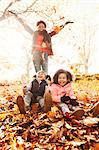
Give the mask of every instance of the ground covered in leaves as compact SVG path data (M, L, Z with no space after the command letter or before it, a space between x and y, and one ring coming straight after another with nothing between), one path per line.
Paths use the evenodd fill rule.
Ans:
M16 97L20 94L22 94L21 82L17 81L18 82L10 83L6 82L0 83L0 150L99 150L99 120L98 116L94 116L90 113L87 113L90 108L98 101L99 101L99 75L95 75L97 76L77 77L77 79L73 84L75 94L79 100L80 106L84 109L86 113L85 114L82 118L76 118L64 117L61 111L56 107L55 106L50 109L52 110L47 113L34 113L33 111L29 112L25 115L20 114L18 108L16 104Z

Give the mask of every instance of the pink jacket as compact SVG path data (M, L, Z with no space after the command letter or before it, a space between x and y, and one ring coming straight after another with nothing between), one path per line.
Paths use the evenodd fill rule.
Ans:
M71 98L76 98L74 95L73 89L71 85L71 83L69 83L63 87L57 84L55 84L53 83L50 87L50 92L51 90L53 102L59 102L60 104L61 100L61 97L65 95L65 93L67 97L68 96Z

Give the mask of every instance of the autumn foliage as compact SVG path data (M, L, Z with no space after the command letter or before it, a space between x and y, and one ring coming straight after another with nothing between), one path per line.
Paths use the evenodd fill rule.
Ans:
M99 80L95 79L93 80L85 78L86 79L80 80L75 81L77 82L73 82L73 85L75 93L79 101L80 105L84 110L86 112L82 118L78 119L72 116L64 117L60 109L56 106L51 107L51 111L50 109L47 113L41 112L38 113L33 111L34 108L32 108L32 111L28 111L25 115L19 113L19 110L16 104L16 99L18 95L18 94L22 94L21 86L20 82L11 83L7 84L5 83L0 85L0 150L22 150L41 149L48 150L46 149L53 150L98 150L99 148L99 141L98 137L99 133L99 129L98 125L99 121L98 114L93 114L89 111L93 106L95 103L99 101ZM99 104L97 108L96 107L98 113L99 108Z

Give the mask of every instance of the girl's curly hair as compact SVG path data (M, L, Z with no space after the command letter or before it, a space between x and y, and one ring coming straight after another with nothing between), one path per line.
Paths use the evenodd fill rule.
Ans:
M59 69L55 74L53 77L53 83L58 84L58 78L61 73L67 74L66 75L67 79L67 83L70 83L72 80L72 74L70 72L63 69Z

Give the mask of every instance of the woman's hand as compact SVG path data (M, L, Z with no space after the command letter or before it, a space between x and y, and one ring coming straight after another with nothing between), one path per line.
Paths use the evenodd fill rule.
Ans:
M45 60L44 53L42 53L42 59L44 63Z

